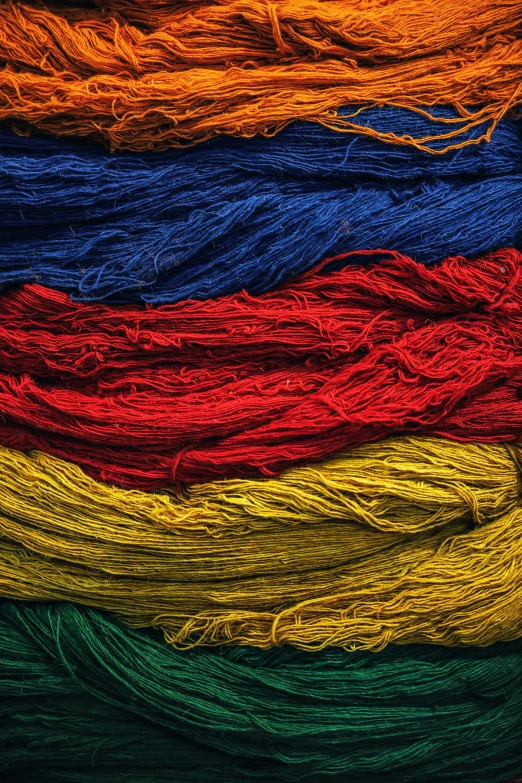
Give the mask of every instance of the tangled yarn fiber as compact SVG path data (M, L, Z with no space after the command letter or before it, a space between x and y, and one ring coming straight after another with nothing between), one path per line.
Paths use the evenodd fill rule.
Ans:
M179 781L324 781L331 780L385 782L444 781L502 783L519 769L518 752L522 738L522 649L519 641L480 649L448 650L426 646L390 647L378 655L359 652L348 655L332 649L312 656L289 649L266 651L237 648L176 652L154 636L125 628L101 613L69 604L0 603L0 677L2 747L0 770L14 773L19 780L114 781L114 775L124 773L131 783L145 783L152 776L161 783L171 783L173 768Z
M360 267L342 257L275 291L255 297L243 293L204 302L188 301L164 307L120 307L72 302L68 295L33 285L0 296L0 413L4 417L0 441L8 447L24 450L36 448L78 463L95 476L123 486L148 489L242 475L273 475L294 463L317 460L335 452L401 432L436 434L460 440L507 441L522 438L521 253L508 249L471 261L458 256L429 268L397 253L357 254L348 260L383 258L380 264Z
M326 4L313 0L277 0L271 3L258 0L203 2L194 0L160 5L149 0L129 3L109 0L100 4L99 12L72 4L59 6L42 3L6 2L0 10L0 57L14 66L48 75L75 74L84 78L102 73L135 78L162 70L185 70L186 66L214 66L221 70L234 66L275 64L330 57L365 64L393 59L405 60L477 45L508 42L522 23L522 12L517 0L477 0L473 7L429 0L422 0L414 6L407 0L384 3L342 2L331 0ZM46 47L46 58L42 58L42 45Z
M2 11L3 33L0 37L0 119L25 123L58 136L77 135L102 141L114 148L142 151L198 142L219 134L248 136L273 134L295 119L304 119L347 132L363 133L387 141L440 152L431 142L445 140L443 151L471 143L461 136L485 121L487 129L480 138L489 138L499 120L522 100L522 59L521 16L519 0L479 1L476 8L457 9L449 0L442 4L429 0L414 5L403 0L387 4L347 3L251 2L185 3L167 12L152 31L140 30L113 11L71 10L9 2ZM453 122L443 122L428 111L433 126L430 134L416 137L381 131L357 119L364 108L386 104L424 112L422 105L451 104L461 115ZM360 105L352 115L340 115L337 110L348 103ZM145 3L138 15L150 19L156 6Z
M522 139L520 122L503 120L489 143L435 157L411 147L385 145L367 137L350 138L312 123L295 123L271 139L222 139L188 150L146 155L113 155L92 146L37 137L26 139L4 131L0 134L1 284L33 282L68 291L74 298L167 303L187 298L212 298L246 288L251 294L262 293L332 255L352 249L392 247L426 264L453 254L473 255L522 243ZM369 112L369 119L388 132L396 128L413 136L429 132L427 120L390 108ZM455 113L440 110L440 115L450 119Z
M3 448L0 453L0 594L6 598L66 600L108 610L133 627L157 626L176 647L230 643L266 648L286 644L310 650L332 646L380 650L388 644L425 642L448 646L485 645L522 636L522 509L520 505L519 447L478 444L464 445L437 439L403 439L367 445L315 467L298 468L275 480L248 480L199 485L178 496L150 494L111 488L88 477L76 466L39 453L26 456Z

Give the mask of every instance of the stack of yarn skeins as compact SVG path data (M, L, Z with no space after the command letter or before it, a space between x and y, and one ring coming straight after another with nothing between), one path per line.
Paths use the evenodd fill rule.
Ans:
M270 0L8 0L0 7L0 776L9 783L273 783L512 783L522 772L522 9L521 0Z

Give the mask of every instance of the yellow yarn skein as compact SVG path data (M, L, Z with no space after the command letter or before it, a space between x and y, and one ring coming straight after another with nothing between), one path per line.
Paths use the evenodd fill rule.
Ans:
M158 626L173 645L229 643L266 647L287 643L310 650L327 646L378 649L390 642L429 642L443 644L485 644L522 635L522 510L519 506L518 448L504 445L460 444L440 439L402 438L361 447L315 466L294 468L276 479L222 481L188 488L179 496L122 490L99 483L85 475L78 467L40 453L29 455L0 448L0 595L13 598L70 600L106 609L133 626Z

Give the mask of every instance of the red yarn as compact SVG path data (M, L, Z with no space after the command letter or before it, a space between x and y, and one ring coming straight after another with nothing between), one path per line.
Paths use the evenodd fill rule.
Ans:
M395 252L370 267L350 266L331 272L324 264L274 292L252 297L245 292L206 302L187 301L164 307L118 307L73 303L67 295L32 284L0 296L0 411L6 424L0 429L0 442L18 449L38 448L80 463L91 474L129 487L158 488L173 482L197 482L218 477L277 472L295 462L316 460L338 450L401 432L434 433L462 440L503 441L522 437L522 255L510 248L471 262L459 256L434 267L425 267Z

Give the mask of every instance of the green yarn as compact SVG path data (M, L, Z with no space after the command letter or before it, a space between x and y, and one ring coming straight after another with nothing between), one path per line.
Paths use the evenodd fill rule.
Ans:
M107 783L122 779L133 783L158 780L191 782L197 783L202 779L201 770L205 770L206 780L227 783L232 765L230 759L217 751L209 750L122 710L73 689L70 694L33 698L9 697L0 710L0 724L2 732L0 766L3 780L32 783L56 780L107 780Z
M249 648L199 649L181 653L167 646L158 635L127 629L102 613L70 604L7 602L0 603L0 774L18 783L52 781L112 783L121 779L128 783L220 783L250 780L273 781L346 781L350 783L410 783L420 781L502 783L522 770L522 641L483 648L452 649L423 646L389 647L381 653L347 653L334 648L314 655L289 648L261 651Z

